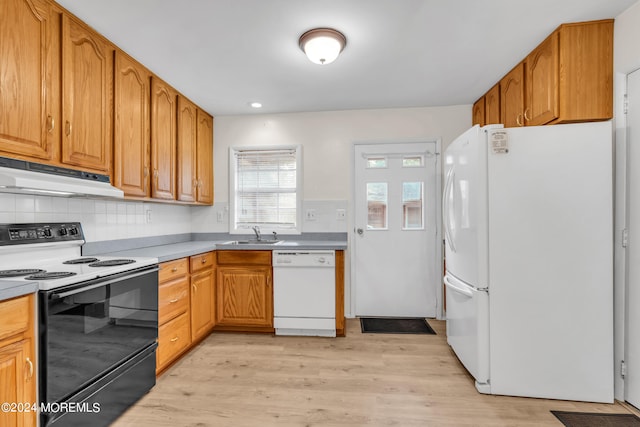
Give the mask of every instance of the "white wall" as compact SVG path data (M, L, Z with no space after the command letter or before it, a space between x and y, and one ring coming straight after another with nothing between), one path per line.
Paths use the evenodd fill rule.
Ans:
M225 232L229 230L227 209L229 200L228 159L229 146L259 146L301 144L303 148L303 211L310 208L317 211L317 221L303 221L302 231L346 232L352 228L350 214L352 203L352 151L354 142L426 140L442 139L442 150L455 138L471 125L471 105L443 107L339 111L285 114L216 117L214 127L214 171L215 201L213 207L197 207L192 209L193 232ZM351 317L351 283L350 254L347 250L345 270L345 299L346 315ZM347 209L347 221L336 221L335 214L336 208ZM223 214L223 222L218 222L218 211Z
M317 221L303 223L303 232L314 231L348 231L348 221L335 221L335 208L349 209L351 204L351 169L352 143L358 141L399 141L442 138L443 148L471 125L471 105L444 107L337 111L308 113L216 117L214 127L214 171L215 201L213 207L198 207L193 209L193 232L228 232L228 214L227 209L229 200L228 175L228 149L233 146L263 146L287 144L303 144L303 211L309 208L317 209ZM222 222L218 220L217 212L223 212Z
M625 310L625 251L621 244L622 229L626 228L626 184L626 123L624 113L624 95L626 91L626 75L640 67L640 52L637 47L640 39L640 2L637 2L623 13L616 17L614 31L614 100L616 163L616 186L615 193L616 197L615 216L615 281L614 285L615 311L614 325L615 333L615 398L624 401L624 382L620 375L620 361L624 360ZM640 167L640 165L630 165L630 167Z

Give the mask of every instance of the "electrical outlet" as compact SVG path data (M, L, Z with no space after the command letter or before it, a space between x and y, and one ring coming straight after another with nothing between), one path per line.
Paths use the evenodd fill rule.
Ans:
M310 209L306 210L306 220L309 221L315 221L316 219L316 210L314 209Z
M146 212L146 223L152 223L152 220L151 209L147 209Z
M217 222L223 222L224 220L224 211L217 211Z
M337 209L336 212L336 219L339 220L345 220L346 218L346 210L344 209Z

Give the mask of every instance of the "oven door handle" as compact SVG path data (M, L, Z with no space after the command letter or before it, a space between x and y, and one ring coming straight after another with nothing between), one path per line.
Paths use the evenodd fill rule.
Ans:
M55 299L67 297L73 295L87 291L93 289L105 286L122 281L159 271L158 267L152 269L148 269L137 273L125 275L119 277L114 279L102 281L91 285L85 286L72 290L64 292L59 293L55 293L50 294L50 299Z

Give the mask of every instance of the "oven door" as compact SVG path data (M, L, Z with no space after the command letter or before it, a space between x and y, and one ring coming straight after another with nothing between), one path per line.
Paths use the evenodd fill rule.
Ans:
M156 342L158 327L158 266L153 266L113 275L81 283L39 293L40 373L40 397L43 402L61 402L107 374L119 365L134 357Z

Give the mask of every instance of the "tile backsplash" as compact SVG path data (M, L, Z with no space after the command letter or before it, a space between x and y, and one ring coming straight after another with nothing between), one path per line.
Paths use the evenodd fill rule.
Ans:
M159 236L188 233L213 232L229 232L228 204L220 201L213 206L186 206L135 201L53 197L47 196L0 193L0 223L65 222L81 222L87 243L92 242L140 237ZM347 212L347 200L308 200L303 202L303 232L345 232L347 228L347 218L338 218L335 213L339 210ZM308 210L315 212L312 220L305 218Z
M142 202L58 197L0 193L0 223L61 222L81 221L86 241L97 241L150 236L187 233L191 233L191 207L174 205Z

